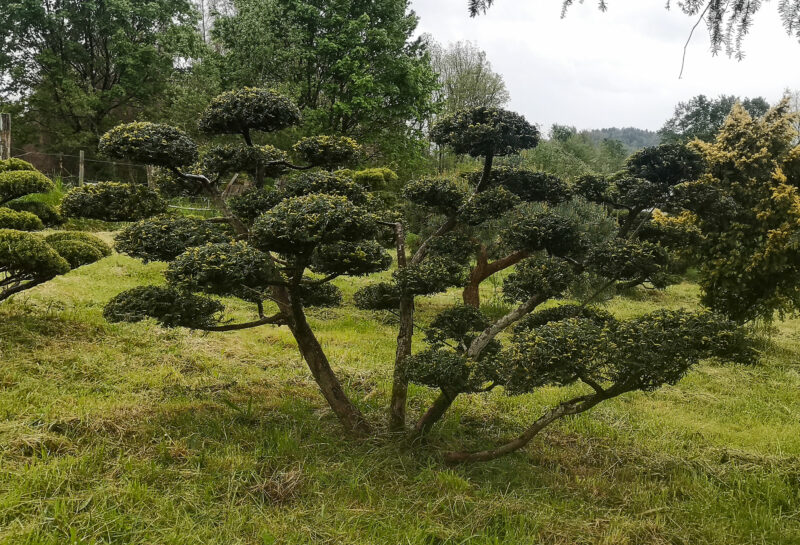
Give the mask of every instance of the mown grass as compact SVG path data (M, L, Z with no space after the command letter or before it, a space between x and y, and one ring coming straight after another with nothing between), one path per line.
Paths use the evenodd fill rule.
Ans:
M103 304L122 289L161 280L162 264L145 265L117 254L96 264L78 269L0 307L0 543L5 544L419 544L693 544L800 544L800 320L781 322L758 367L741 367L704 363L677 386L612 400L587 414L552 427L521 452L481 466L447 467L436 454L443 448L487 446L515 434L540 412L569 393L551 387L529 396L510 398L499 392L460 399L427 444L415 446L385 435L366 441L348 441L324 405L286 329L264 329L208 335L181 330L164 330L153 323L110 325L101 318ZM396 332L390 318L347 307L312 312L314 326L352 396L373 421L383 422ZM631 316L660 307L695 307L697 287L687 282L663 292L643 292L608 305L619 316ZM420 314L422 322L458 296L454 292L424 301ZM415 416L433 398L431 391L412 387L410 412ZM231 300L231 317L243 317L251 310ZM360 280L338 282L349 298Z

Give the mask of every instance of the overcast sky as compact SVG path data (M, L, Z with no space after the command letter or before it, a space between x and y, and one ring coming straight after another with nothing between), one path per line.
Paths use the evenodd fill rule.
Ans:
M468 16L466 0L413 0L412 5L420 17L419 33L431 33L436 40L445 44L460 40L470 40L486 51L495 71L503 75L511 95L510 107L546 130L555 122L586 128L632 126L657 130L671 114L676 103L699 94L716 95L762 96L771 102L778 100L784 88L800 89L800 43L782 28L776 9L777 1L765 2L745 43L746 59L740 62L723 55L711 57L705 24L699 26L689 47L683 79L678 79L684 44L695 21L677 10L666 11L664 0L609 0L609 11L601 13L595 0L573 5L565 19L560 18L561 0L498 0L486 14L473 19Z

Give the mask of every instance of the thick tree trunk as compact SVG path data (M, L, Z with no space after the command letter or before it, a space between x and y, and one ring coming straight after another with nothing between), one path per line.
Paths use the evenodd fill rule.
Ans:
M427 434L436 422L440 420L452 404L456 396L448 394L443 390L428 410L420 419L415 426L414 432L415 436L423 436Z
M411 355L413 332L414 300L413 296L403 295L400 300L399 311L400 320L396 348L396 355L393 374L392 392L389 413L389 431L398 432L405 430L408 383L404 371L404 359ZM407 259L405 247L405 235L402 223L397 222L394 227L398 266L401 270L407 266Z
M481 244L476 257L476 264L470 273L468 282L462 293L462 298L465 305L480 308L480 286L482 282L499 272L514 265L529 255L525 252L515 252L493 262L488 262L488 251L485 245Z
M488 271L488 252L486 246L481 244L476 257L476 264L471 271L467 284L464 289L462 295L464 304L476 308L480 308L480 284L489 276Z
M323 395L334 413L343 425L348 433L354 436L361 437L369 435L373 431L360 411L348 398L330 365L322 348L306 320L305 315L299 303L291 302L292 313L289 327L298 345L299 349Z

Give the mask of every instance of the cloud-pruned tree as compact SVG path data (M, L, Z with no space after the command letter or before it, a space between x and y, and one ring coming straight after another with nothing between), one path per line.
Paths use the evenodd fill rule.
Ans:
M350 170L333 170L331 164L298 164L288 158L262 165L286 169L273 184L268 179L246 195L228 200L221 195L218 176L187 169L184 161L156 152L142 129L128 126L116 130L114 148L130 160L148 161L201 188L216 202L228 225L227 230L208 229L206 222L160 216L138 222L119 233L118 249L143 260L167 260L166 286L144 286L118 294L106 307L104 316L113 321L137 321L149 316L169 327L182 326L215 332L270 326L288 326L324 398L348 434L363 437L374 433L372 424L347 394L307 319L307 308L342 304L342 294L330 281L343 276L364 276L389 269L393 261L382 243L394 239L398 265L388 281L372 283L354 295L361 308L394 312L400 317L388 422L391 431L405 432L409 381L439 389L440 397L415 425L416 434L428 432L457 396L502 388L512 396L550 384L585 383L590 393L557 405L545 420L537 419L537 430L563 416L580 413L602 401L636 389L651 390L678 380L699 359L709 356L748 358L743 332L710 314L658 313L632 321L618 321L586 304L532 314L542 303L562 298L582 274L617 281L645 278L660 269L661 250L654 244L630 240L594 245L574 219L552 210L521 216L511 231L531 252L505 280L504 293L512 308L506 315L492 320L473 307L458 305L446 309L429 324L415 324L414 308L419 299L455 287L463 290L475 246L462 229L478 225L516 205L521 195L551 190L518 180L505 186L492 184L492 159L534 146L539 137L537 129L514 112L481 108L453 114L432 128L437 139L457 152L484 158L484 168L472 184L447 178L422 178L405 185L403 196L442 221L411 256L406 251L406 227L400 211L384 208ZM242 153L251 150L244 132L280 130L291 106L282 100L262 101L263 93L247 89L236 93L235 108L211 108L203 118L211 133L234 127L243 138ZM294 147L303 158L314 141L321 147L310 156L350 162L342 151L351 146L313 137ZM224 318L220 296L236 297L252 304L254 319L234 322ZM536 434L528 431L523 439L492 454L449 454L446 459L456 462L485 460L520 448ZM415 327L424 329L428 348L412 353L412 341ZM276 124L266 123L264 112L280 104L287 110L272 114ZM514 335L501 341L500 334L516 324ZM173 133L173 140L182 141L185 135ZM156 142L168 149L174 141Z

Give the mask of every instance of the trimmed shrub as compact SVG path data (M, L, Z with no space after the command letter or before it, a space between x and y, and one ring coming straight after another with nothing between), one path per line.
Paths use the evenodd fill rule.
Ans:
M37 216L47 228L63 224L64 220L60 213L55 207L45 203L37 201L11 201L6 206L11 209L20 212L28 212Z
M17 211L4 207L0 207L0 229L11 229L23 231L36 231L44 228L42 221L35 215L29 212L21 211Z
M192 328L202 328L214 325L217 321L216 317L224 308L221 303L211 298L190 294L171 288L155 286L141 286L120 293L106 304L102 315L110 322L136 322L151 317L155 318L158 322L167 327L175 327L180 326Z
M362 148L353 138L321 135L303 138L293 146L293 150L301 156L308 163L313 166L332 168L338 166L344 166L357 161L362 153Z
M243 134L253 130L268 132L277 131L297 124L300 120L300 112L296 105L288 98L272 90L256 88L244 88L239 90L231 91L221 94L213 100L203 113L199 122L199 127L202 132L209 134Z
M36 171L35 167L30 163L20 159L16 158L11 158L6 160L0 160L0 173L8 171Z
M190 165L197 161L198 155L197 145L181 130L167 125L144 122L137 122L120 125L109 131L101 138L99 146L100 152L111 158L128 160L150 165L169 167L180 167Z
M230 242L232 239L226 228L218 224L195 218L180 216L163 215L140 221L123 229L116 237L115 242L116 249L120 252L141 259L145 262L154 261L171 261L190 248L211 243Z
M62 240L51 243L50 246L62 257L66 260L73 269L78 267L96 262L103 258L102 253L95 247L89 244L75 240Z
M89 233L78 231L61 231L49 234L44 237L45 242L53 246L63 242L79 242L93 247L103 257L107 257L111 255L111 247L98 237Z
M0 173L0 205L29 194L38 193L44 193L50 191L54 188L53 183L43 174L35 170L9 170Z
M104 182L93 185L89 185L72 189L65 196L61 206L62 212L65 216L95 219L106 221L135 221L166 212L167 204L155 191L147 187L143 186L113 182Z
M64 274L70 270L69 264L39 236L15 230L0 229L0 267L8 276L24 276L36 278L50 278L60 274Z

